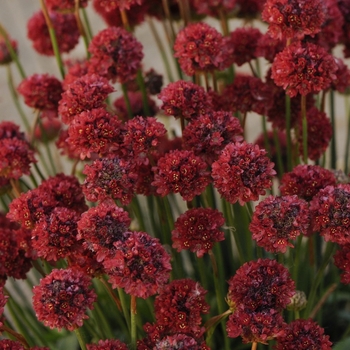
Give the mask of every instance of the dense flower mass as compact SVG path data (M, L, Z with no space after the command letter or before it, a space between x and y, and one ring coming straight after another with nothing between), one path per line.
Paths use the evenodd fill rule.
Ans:
M139 4L139 6L142 2L142 0L112 0L114 1L108 0L98 0L99 6L103 7L108 12L109 12L115 9L122 10L129 10L132 5Z
M334 263L341 271L342 269L341 282L344 284L350 284L350 245L346 244L341 246L334 256Z
M212 176L214 180L214 186L218 191L228 202L233 203L238 202L242 205L251 200L257 200L260 195L264 195L267 189L272 186L272 177L277 173L273 170L274 164L269 159L265 150L261 149L256 145L236 142L228 144L222 152L218 160L212 164Z
M210 0L206 1L196 0L192 0L192 4L195 10L198 14L213 16L219 16L221 12L229 13L230 12L234 9L236 4L236 0Z
M75 0L45 0L47 8L51 11L63 12L67 11L71 11L73 12L75 8ZM87 0L79 0L79 7L86 7L87 5Z
M118 340L99 340L98 344L87 344L87 349L90 350L128 350L128 346L124 343Z
M78 269L67 268L69 269L55 269L48 275L39 281L41 283L33 288L33 305L37 318L50 328L56 328L60 329L64 328L72 330L83 325L83 320L88 318L85 310L93 308L93 304L96 300L96 296L95 292L89 289L91 283L90 278Z

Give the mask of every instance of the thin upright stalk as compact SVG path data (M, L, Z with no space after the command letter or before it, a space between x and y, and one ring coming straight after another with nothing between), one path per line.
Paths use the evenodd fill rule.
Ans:
M75 333L80 346L81 350L87 350L86 343L85 339L84 338L83 332L82 332L81 328L76 328L74 331Z
M286 128L287 148L287 170L290 171L292 170L292 153L293 155L292 148L291 125L291 105L290 96L286 94L285 99L285 105L286 109L285 113L286 117Z
M130 309L131 329L131 348L132 350L136 350L137 335L136 330L136 321L137 307L137 303L136 296L132 295L131 294Z
M143 108L145 116L151 116L150 108L149 105L148 100L148 96L141 69L138 69L137 74L137 82L141 92L142 96L142 98Z
M333 130L333 133L331 141L331 153L330 151L331 157L331 169L336 169L337 158L336 143L337 138L336 137L336 132L335 111L335 109L334 90L331 90L329 95L330 99L330 117Z
M129 97L127 91L127 89L125 83L122 83L121 85L123 96L127 111L129 119L131 119L133 118L133 114Z
M306 114L306 95L302 95L301 98L301 105L302 125L302 132L303 152L303 161L306 165L307 164L308 156L308 126Z
M90 58L90 54L88 50L89 44L89 40L86 33L85 29L80 17L79 9L79 5L80 1L79 0L75 0L75 9L74 13L78 28L81 35L83 39L86 52L87 58Z

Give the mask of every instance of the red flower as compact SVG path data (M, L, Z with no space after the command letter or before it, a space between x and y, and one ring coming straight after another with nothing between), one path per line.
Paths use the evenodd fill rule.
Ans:
M322 350L330 350L332 349L331 345L333 344L329 341L329 336L324 334L324 329L311 319L306 320L304 319L297 319L288 325L285 329L285 335L277 337L277 344L275 348L277 350L297 349L304 350L309 350L313 349Z
M156 294L160 288L168 281L171 269L170 256L165 250L159 242L159 240L150 236L144 232L126 232L124 241L117 241L114 243L116 254L112 257L106 257L103 264L110 281L114 288L124 288L126 293L138 297L145 299L152 295Z
M3 322L1 322L2 316L4 311L4 307L6 304L8 297L8 296L4 294L3 286L1 282L0 285L0 327L4 326L3 325Z
M218 160L212 164L212 176L214 180L214 187L217 188L222 197L232 204L238 201L242 206L246 202L253 200L258 200L259 195L264 195L267 188L271 188L272 184L272 178L276 173L273 169L274 164L268 159L266 151L260 148L256 145L244 143L231 143L226 146L222 152Z
M323 48L310 43L304 43L297 42L291 44L281 52L277 54L272 65L272 77L276 85L281 86L285 89L287 94L292 98L299 93L302 95L306 95L310 93L315 93L328 88L336 77L335 73L338 68L334 58Z
M74 14L63 14L52 12L49 15L53 25L57 39L58 47L60 52L70 52L78 43L80 34ZM42 10L34 14L29 20L27 24L27 33L28 37L33 43L34 49L39 53L44 55L53 56L54 53L50 38L49 32Z
M59 270L55 269L48 275L44 278L40 280L40 285L33 287L33 307L36 313L38 320L43 322L45 326L52 328L56 328L60 329L65 328L71 331L83 325L83 320L89 318L85 313L87 308L92 309L97 297L94 291L89 289L91 282L90 278L86 276L83 272L78 269L68 268Z
M307 234L309 223L309 215L307 202L295 196L285 196L279 197L269 196L258 204L254 212L249 228L252 233L252 238L257 241L257 245L264 248L266 251L274 253L285 253L288 247L295 247L289 242L302 234Z
M333 81L332 85L332 89L336 90L342 93L344 93L346 90L350 85L350 70L347 65L344 64L343 60L336 58L335 61L338 67L338 69L336 72L336 80Z
M11 62L12 62L12 58L8 49L5 39L1 36L0 37L0 65L5 65ZM17 52L17 41L13 40L10 37L9 40L11 47L15 50L13 51Z
M300 40L304 38L305 35L309 35L313 36L317 33L321 31L321 27L326 19L326 13L323 2L322 0L267 0L264 5L264 8L262 14L262 19L269 23L268 32L272 37L282 39L282 38L291 39L296 38Z
M189 250L197 254L198 257L203 257L203 255L211 250L215 242L218 242L224 240L224 233L219 229L226 222L223 216L219 211L209 208L195 208L187 211L178 218L175 223L175 228L172 232L173 247L179 252L184 249Z
M136 4L141 5L142 1L143 0L98 0L99 5L100 7L104 7L107 12L108 12L112 11L116 9L121 10L129 10L130 8L130 6L132 6Z
M236 0L209 0L205 1L197 0L192 0L191 4L194 8L197 13L199 14L206 15L214 17L218 17L221 11L225 13L229 13L230 12L235 8L236 4Z
M71 11L73 12L75 8L75 0L45 0L47 8L51 11L56 11L58 12L63 11L61 12ZM87 5L87 0L79 0L79 7L86 7Z
M220 68L224 60L222 52L223 41L223 37L216 29L205 23L201 22L197 23L191 24L178 33L174 45L174 56L177 57L182 70L188 75L192 76L197 72L211 72Z
M140 68L141 61L143 57L142 46L134 37L133 35L122 28L110 27L98 33L91 41L89 47L89 51L92 55L89 66L89 73L95 73L115 82L124 83L136 77L137 70Z
M261 15L261 13L263 9L264 3L265 5L266 0L235 0L237 1L237 5L238 11L237 16L246 20L254 19L254 18L262 16Z
M350 245L346 244L341 246L334 256L334 265L340 269L344 271L341 275L341 282L344 284L350 284Z
M4 339L0 340L0 350L25 350L21 342L7 339Z
M87 74L88 74L88 62L85 58L85 60L78 61L74 60L66 60L65 63L68 69L67 73L65 75L64 79L62 83L63 85L63 89L65 90L68 88L69 84L73 83L75 80Z
M90 350L128 350L128 346L120 341L116 339L114 340L99 340L98 344L87 344L87 349Z
M258 57L263 57L268 61L272 63L276 54L282 51L286 45L285 40L276 39L271 37L268 33L261 35L256 44L255 56Z
M157 166L152 168L155 173L154 181L152 183L153 186L157 187L157 193L163 196L165 196L170 193L180 193L183 199L190 202L196 195L200 195L210 182L209 173L206 169L207 167L206 163L199 157L194 155L193 151L179 150L175 150L168 153L158 161Z

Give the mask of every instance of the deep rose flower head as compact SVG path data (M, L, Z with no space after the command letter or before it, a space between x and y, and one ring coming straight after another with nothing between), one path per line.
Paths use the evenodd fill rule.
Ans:
M321 236L324 236L325 241L330 241L342 245L350 243L350 210L349 212L350 204L350 184L340 184L336 186L328 186L318 192L313 198L310 203L310 210L312 222L312 228L313 232L319 232Z
M165 196L170 193L179 193L185 201L191 201L195 196L201 194L210 182L209 172L206 170L207 166L205 162L191 151L183 150L175 150L168 153L163 157L158 160L157 166L152 168L155 173L155 179L152 183L153 186L157 187L157 193L162 196Z
M331 87L339 92L344 93L349 86L350 86L350 70L347 65L345 65L344 61L336 57L335 61L338 67L338 69L336 72L336 78L332 83Z
M33 108L43 110L56 110L58 107L58 103L61 98L61 94L63 91L61 82L56 78L47 74L36 74L24 79L18 87L18 91L24 98L26 105Z
M95 35L89 45L89 51L93 57L90 58L89 73L95 73L115 82L124 83L131 79L135 78L137 71L140 67L142 58L143 58L142 45L133 35L122 28L110 27Z
M326 150L329 144L333 134L333 130L331 122L324 112L322 112L315 107L310 108L306 113L307 125L307 140L308 158L312 160L318 160L321 156ZM299 154L302 155L303 153L303 147L302 145L303 141L302 137L302 133L300 133L299 138ZM299 130L302 130L302 120L299 123Z
M69 138L68 131L67 129L61 129L58 135L58 138L55 144L61 155L64 155L73 160L80 160L80 153L78 149L74 146L73 146L65 141Z
M33 287L33 307L39 321L43 322L45 326L60 330L64 328L71 331L83 325L83 320L89 318L86 314L86 309L93 309L93 304L97 298L95 292L90 289L91 279L79 269L68 268L66 269L55 269L48 275L40 280L40 285Z
M158 325L163 325L170 333L184 333L192 336L198 338L203 334L204 330L201 314L208 314L210 308L205 299L205 295L207 292L199 283L189 279L183 279L179 280L175 280L164 286L155 300L154 304L156 321Z
M15 138L21 140L25 140L25 136L23 132L21 132L19 126L16 124L10 121L2 121L4 122L0 122L0 140L4 139L6 138L11 139Z
M7 339L3 339L1 340L0 341L0 350L25 350L21 342L13 340Z
M67 69L68 70L65 75L63 82L62 83L64 91L68 88L69 84L73 83L76 79L88 74L88 68L89 62L85 59L83 60L67 60L64 62Z
M83 186L83 191L87 199L92 202L101 201L107 198L119 199L123 205L129 204L134 196L136 188L135 187L138 180L138 172L135 163L119 157L109 157L107 158L97 159L90 165L85 165L83 173L86 175Z
M346 244L341 246L339 250L335 253L334 258L334 265L340 269L341 270L343 270L341 276L341 282L344 284L350 284L350 245Z
M306 200L306 201L310 201L320 190L330 185L335 186L336 184L336 179L332 171L324 168L317 165L296 165L292 171L284 174L281 179L280 190L282 195L299 195L297 196Z
M234 64L235 62L238 66L242 66L245 63L249 62L257 57L255 53L259 39L263 36L259 29L253 28L249 28L238 28L230 33L229 42L232 47L233 45L233 51L232 58Z
M174 45L174 57L178 58L179 63L181 68L187 75L192 76L197 72L212 72L215 70L219 69L223 61L222 49L223 37L216 29L203 22L196 23L190 24L178 33Z
M129 91L127 92L133 117L139 116L146 117L143 106L142 96L141 92L137 91L135 92ZM129 118L128 110L125 101L124 97L119 97L114 101L113 106L115 107L117 115L122 120L127 121ZM158 108L154 100L148 95L147 99L150 110L150 116L154 116L158 113Z
M316 93L324 89L327 89L336 78L337 65L333 56L328 53L324 48L310 43L303 44L299 42L295 42L288 46L282 51L276 55L275 59L272 65L272 77L276 85L281 86L285 89L287 94L292 97L298 94L305 95L312 93Z
M66 124L70 124L74 117L84 111L90 110L96 108L104 107L104 102L110 93L114 91L113 87L109 84L107 79L94 74L87 74L77 79L68 85L66 89L62 94L62 98L59 102L59 108L58 110L62 118L62 121Z
M4 308L6 304L8 297L8 296L4 294L3 286L1 284L0 289L0 328L3 324L2 321L2 317L4 310Z
M169 84L163 88L158 97L163 103L161 109L169 116L173 115L176 119L181 116L186 119L190 119L195 118L199 115L204 114L212 109L211 99L203 87L201 87L191 82L180 80Z
M9 51L4 38L0 34L0 65L5 65L13 61ZM9 38L9 40L11 47L15 50L13 51L17 52L17 41L13 40L14 39Z
M280 52L284 49L286 45L285 40L281 40L279 39L273 38L267 33L265 33L259 38L256 44L255 56L258 57L263 57L268 61L272 63L276 54Z
M253 200L254 201L259 199L259 195L264 195L267 189L271 188L272 184L272 177L277 173L273 169L274 165L267 156L267 152L256 145L245 143L247 142L239 143L229 143L223 150L217 161L212 164L212 177L214 181L214 186L218 191L228 202L232 204L238 201L242 206L246 202Z
M85 111L75 116L69 127L68 132L69 136L66 142L71 143L72 149L80 153L80 157L82 160L86 158L91 158L93 152L101 156L107 155L111 151L117 150L119 147L121 134L122 122L115 116L107 112L104 108L100 107L92 110Z
M129 10L131 5L139 4L139 6L142 2L142 0L98 0L99 6L104 7L107 12L117 9L120 10Z
M74 12L75 8L75 0L45 0L46 4L47 7L49 11L63 12ZM79 7L86 7L87 5L87 0L79 0Z
M298 319L287 325L285 329L285 335L277 337L277 343L275 347L276 350L298 349L303 350L330 350L332 349L331 345L333 344L329 341L329 336L324 334L324 329L311 319Z
M237 270L235 275L228 280L229 287L228 298L229 304L233 303L236 307L243 306L243 311L255 313L264 310L268 310L272 309L278 312L282 311L290 302L291 297L295 294L295 284L291 277L287 268L280 264L276 260L268 259L259 259L256 261L250 261L244 264Z
M51 12L49 15L55 31L59 50L62 53L71 51L78 43L80 35L76 20L73 14L63 14L55 12ZM50 38L49 31L42 11L38 11L30 18L27 24L27 36L32 42L34 49L39 53L44 55L53 56L54 53Z
M116 241L114 245L116 253L111 257L106 257L103 263L105 269L113 288L124 288L125 292L128 294L145 299L157 293L160 288L168 281L171 269L170 256L160 243L158 239L151 237L146 232L129 232L125 233L125 241Z
M312 36L321 31L321 27L326 19L326 12L323 0L266 0L262 14L262 19L268 23L269 25L268 31L271 37L282 39L282 38L291 39L303 39L306 34Z
M266 0L236 0L237 4L236 8L238 9L236 16L240 18L244 18L246 20L251 20L261 16L261 13Z
M249 228L252 233L252 239L256 240L258 246L263 247L266 251L274 253L285 253L288 247L294 248L294 245L289 241L293 240L301 234L307 234L310 221L307 202L295 196L284 196L278 197L270 196L265 199L255 208Z
M114 256L116 248L115 248L114 243L118 241L126 241L124 236L131 222L127 212L115 205L115 203L111 201L105 201L83 213L78 223L78 231L77 240L83 240L83 246L85 249L89 249L97 253L97 261L101 262L108 255Z
M55 117L43 116L41 114L38 124L35 128L34 133L35 140L41 142L46 143L55 139L59 134L63 124L62 123L59 119Z
M273 101L270 87L259 78L251 76L241 75L236 75L234 82L226 86L222 94L224 98L225 110L229 110L233 112L240 111L241 113L245 113L252 111L264 116L272 104Z
M210 164L217 159L224 147L230 142L243 141L243 131L239 119L233 116L231 112L220 111L216 112L208 112L190 121L183 131L183 138L184 148L192 150L196 155L200 156Z
M226 324L226 330L229 337L234 338L241 336L244 343L256 342L266 344L270 340L280 336L284 335L284 329L286 325L280 313L274 309L264 308L261 310L253 312L251 310L247 310L241 306L232 314L231 314Z
M87 344L87 350L128 350L128 346L124 343L119 340L115 339L116 340L99 340L98 344Z
M173 247L179 252L185 249L194 252L199 257L203 257L204 254L209 252L215 243L225 239L224 234L219 228L224 225L225 221L223 215L219 211L209 208L194 208L187 211L178 218L175 223L175 228L172 232Z
M145 85L148 91L151 95L154 95L159 94L162 88L163 84L163 75L158 73L152 68L146 72L145 73L145 78L144 76L145 84Z
M56 261L69 255L72 250L76 250L75 247L77 243L76 237L77 233L77 222L80 218L80 214L73 210L62 207L55 207L53 211L37 224L32 231L32 242L33 248L37 250L37 255L48 261Z
M196 0L192 0L192 5L197 13L202 15L206 15L214 17L219 17L220 13L220 12L229 13L235 8L236 4L236 0L210 0L206 1Z

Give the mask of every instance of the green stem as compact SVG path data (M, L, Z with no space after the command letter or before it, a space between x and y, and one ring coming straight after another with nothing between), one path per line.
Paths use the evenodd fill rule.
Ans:
M136 196L132 199L132 203L131 203L134 214L138 221L139 225L141 231L146 231L146 228L143 215L142 214L143 211L142 210L137 196Z
M125 319L130 333L131 333L131 326L130 315L127 304L126 297L123 290L124 289L118 288L118 293L122 308Z
M301 105L302 125L302 132L303 152L303 160L305 164L307 164L308 158L308 126L306 114L306 95L302 95L301 98Z
M131 119L133 118L133 114L129 97L127 91L127 89L125 83L122 83L121 86L124 99L124 100L126 107L129 119Z
M336 147L336 131L335 112L335 103L334 90L331 90L329 95L330 97L330 117L333 130L333 135L331 141L331 169L336 169L337 156Z
M137 335L136 328L137 330L136 324L137 304L136 296L132 295L131 294L130 309L131 329L131 350L136 350Z
M143 108L145 116L151 116L150 108L149 105L148 100L148 96L141 69L138 69L137 74L137 82L141 92L142 96Z
M37 164L38 163L33 163L33 165L42 181L46 180L45 179L45 177L42 173L40 169Z
M204 289L207 290L208 290L208 283L206 273L206 269L204 263L203 258L204 257L200 258L196 256L196 260L198 269L199 271L201 283Z
M300 234L297 239L296 245L295 248L295 252L293 264L293 272L292 276L296 286L298 286L297 280L298 278L298 273L300 261L302 246L302 234ZM292 252L290 250L290 255L293 256Z
M87 350L86 343L85 338L84 340L84 335L81 329L82 328L76 328L74 331L75 333L80 346L81 350Z
M344 171L347 175L349 171L349 160L350 142L350 108L347 108L348 111L347 126L346 142L345 149Z
M89 40L91 40L93 36L90 23L88 18L87 13L84 7L82 9L84 24L85 24L85 28L86 28Z
M286 116L286 129L287 149L287 170L290 171L292 170L292 146L291 127L291 105L290 96L286 94L285 98L285 102L286 112L285 110Z
M280 144L278 136L278 132L275 127L273 130L274 141L276 149L277 160L277 164L279 175L280 176L282 176L284 171L282 159L282 156Z

